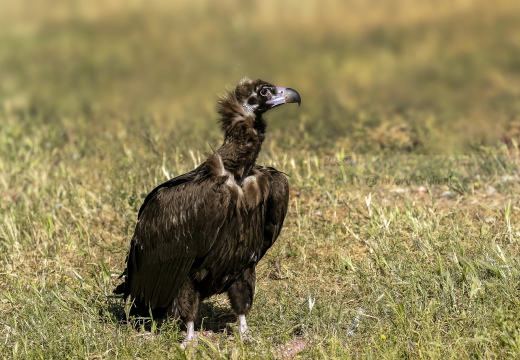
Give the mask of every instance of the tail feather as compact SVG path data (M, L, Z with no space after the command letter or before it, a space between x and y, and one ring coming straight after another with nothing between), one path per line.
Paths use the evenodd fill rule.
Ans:
M124 278L125 281L119 285L113 290L113 294L119 295L123 295L125 294L126 282L127 269L125 269L123 273L117 278L119 279Z
M117 295L124 295L125 293L125 282L124 282L119 285L113 290L113 293Z

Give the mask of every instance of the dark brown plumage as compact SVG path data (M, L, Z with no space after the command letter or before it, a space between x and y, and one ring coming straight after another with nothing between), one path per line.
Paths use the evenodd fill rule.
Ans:
M278 88L264 81L244 78L235 89L222 96L218 102L219 122L224 133L224 141L221 147L196 169L168 181L158 186L146 197L138 215L138 220L130 246L125 273L125 282L116 288L115 293L122 293L133 301L132 313L148 316L151 310L155 317L169 316L183 319L187 326L186 342L191 341L194 335L193 323L198 314L200 301L212 295L227 292L233 309L238 316L241 336L248 331L245 318L252 305L255 285L255 266L278 237L287 211L289 190L287 178L276 169L255 164L265 136L266 123L262 117L264 112L285 103L301 101L297 92L288 88Z

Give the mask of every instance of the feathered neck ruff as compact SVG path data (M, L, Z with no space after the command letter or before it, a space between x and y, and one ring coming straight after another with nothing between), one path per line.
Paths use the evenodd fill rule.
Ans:
M257 114L249 111L244 105L239 102L234 91L227 91L226 95L220 96L218 103L218 112L220 115L219 122L224 133L224 142L217 152L221 157L226 170L234 174L237 179L247 176L258 156L263 142L265 138L266 122L262 117L261 113Z

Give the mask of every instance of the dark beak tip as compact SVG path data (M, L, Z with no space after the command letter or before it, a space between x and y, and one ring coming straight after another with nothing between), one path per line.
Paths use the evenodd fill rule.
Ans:
M290 101L291 102L298 103L298 106L302 105L301 104L301 98L298 92L295 90L291 88L287 88L286 90L288 94L287 94Z

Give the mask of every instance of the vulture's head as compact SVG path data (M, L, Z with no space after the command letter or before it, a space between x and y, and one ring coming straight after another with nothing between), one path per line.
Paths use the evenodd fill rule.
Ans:
M246 77L241 80L234 91L238 103L249 113L257 115L261 115L267 111L281 105L288 103L298 103L300 106L301 100L300 95L294 89L282 87L277 87L272 84L259 79L255 80L252 80Z

